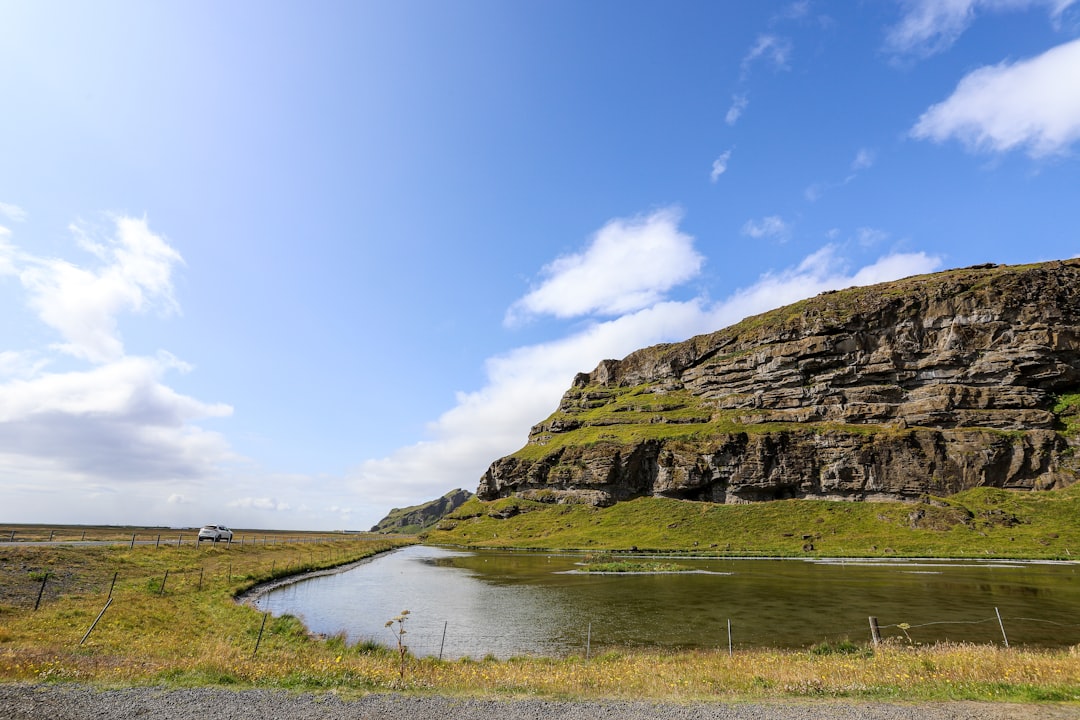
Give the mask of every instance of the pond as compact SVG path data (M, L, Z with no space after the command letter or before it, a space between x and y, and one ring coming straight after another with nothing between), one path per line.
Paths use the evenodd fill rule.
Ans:
M920 643L947 641L1003 644L1005 635L1013 646L1064 647L1080 643L1080 565L1072 563L986 562L935 560L844 560L676 559L698 573L599 575L581 572L582 555L495 551L460 551L428 546L413 546L382 556L344 572L303 580L262 595L254 602L260 610L298 616L312 632L328 635L344 634L350 643L371 640L390 646L395 640L384 624L408 608L406 641L414 655L450 658L495 656L595 654L613 648L728 648L730 621L732 647L803 648L827 641L870 642L869 616L877 617L884 637Z

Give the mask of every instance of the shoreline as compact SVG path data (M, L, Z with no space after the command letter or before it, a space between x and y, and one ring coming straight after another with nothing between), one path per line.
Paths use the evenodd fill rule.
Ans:
M367 557L336 566L283 576L259 583L234 595L234 601L239 604L248 605L254 607L254 603L265 594L277 589L313 578L338 574L355 568L371 562L385 555L399 551L412 545L406 545L377 552Z

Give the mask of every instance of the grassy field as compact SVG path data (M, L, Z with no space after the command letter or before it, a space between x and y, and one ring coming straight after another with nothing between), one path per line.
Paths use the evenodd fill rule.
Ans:
M428 542L473 547L665 552L723 556L932 557L981 557L1080 560L1080 482L1063 490L1044 492L1014 491L980 488L945 498L927 498L918 503L889 502L869 503L814 500L787 500L741 505L725 505L644 497L605 508L582 505L553 505L512 498L486 503L473 499L451 514L434 530L423 536Z
M599 649L592 657L439 660L408 656L402 669L397 653L369 642L349 645L341 637L312 638L295 617L269 618L233 599L238 592L270 578L348 563L408 541L382 536L292 536L293 541L226 545L42 546L0 542L0 682L78 682L106 686L135 685L261 687L353 694L388 690L459 695L538 696L565 698L739 699L795 697L926 700L970 699L1027 702L1080 702L1080 648L1045 651L966 645L923 646L889 643L877 648L845 643L791 651L626 652L618 648ZM44 577L45 590L38 611L33 608ZM95 628L85 635L108 604Z

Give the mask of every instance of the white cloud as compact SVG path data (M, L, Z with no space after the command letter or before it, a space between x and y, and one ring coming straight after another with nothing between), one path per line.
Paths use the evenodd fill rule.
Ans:
M116 324L116 314L125 310L140 312L155 304L169 310L177 307L172 295L171 272L174 265L182 262L180 255L161 237L150 232L145 219L117 218L116 237L107 241L108 245L90 245L83 235L79 240L81 247L95 247L95 254L106 261L101 267L88 269L57 258L39 258L16 253L13 263L21 265L17 275L29 294L29 303L43 322L58 331L66 342L55 345L56 349L73 356L98 363L113 361L125 355Z
M851 171L856 172L872 167L875 161L875 154L872 150L865 148L860 148L851 164Z
M751 67L757 60L763 58L770 62L776 70L789 70L788 61L793 48L789 39L770 34L761 34L742 59L742 70L744 78L748 74Z
M716 183L720 176L726 172L728 164L731 154L731 150L727 150L713 161L710 177L712 183Z
M487 360L485 386L476 392L458 394L457 404L430 425L430 440L403 447L382 458L366 461L351 474L352 487L365 503L378 508L401 507L436 497L457 486L473 490L491 461L519 449L526 441L528 429L551 413L577 373L593 369L604 358L620 358L641 347L680 340L728 326L748 316L828 290L885 281L938 269L940 261L923 253L888 255L869 265L851 271L835 245L828 245L791 268L761 276L757 282L714 304L702 296L683 302L663 301L603 322L595 322L565 338L517 349Z
M57 359L45 349L0 351L0 467L8 471L7 477L34 477L46 486L63 478L66 482L103 493L119 484L203 479L217 475L221 464L236 459L222 436L194 425L195 420L228 416L233 410L222 403L206 403L178 393L163 382L169 372L188 372L190 367L165 351L151 357L125 356L117 330L117 314L125 310L139 311L157 303L172 308L171 268L180 255L147 227L145 219L117 218L115 239L102 246L106 263L91 270L60 259L35 257L7 244L2 246L12 274L18 277L27 296L27 303L45 324L59 331L66 342L52 348L95 364L91 368L48 373L48 366Z
M693 249L692 238L678 231L679 212L669 207L644 217L612 220L594 235L589 245L583 252L558 258L542 270L543 282L511 307L507 314L507 322L512 324L530 316L545 314L566 318L591 314L615 315L646 307L659 301L666 291L696 275L703 262L703 257Z
M871 247L880 244L889 238L889 233L878 229L867 227L861 227L856 230L856 240L862 247Z
M1051 49L1035 58L980 68L965 76L948 99L929 108L920 118L911 131L912 137L940 142L953 138L959 139L971 151L1005 152L1022 147L1034 158L1063 153L1080 135L1080 38Z
M732 103L725 116L725 122L730 126L734 126L748 106L748 96L745 94L735 94L732 99Z
M887 32L886 49L896 54L912 54L925 57L948 49L974 20L977 12L990 11L1027 10L1034 7L1044 7L1049 10L1052 20L1056 22L1062 14L1076 0L899 0L904 12L901 20Z
M0 351L0 379L8 377L30 377L38 373L47 365L48 361L38 357L35 353L15 351Z
M0 202L0 214L15 222L22 222L26 220L29 215L22 208L16 205L3 202Z
M851 162L848 173L842 181L821 181L813 183L804 190L804 197L810 202L815 202L828 192L846 185L857 179L862 171L871 168L876 161L876 153L870 148L860 148Z
M160 381L165 372L177 366L169 357L154 358L129 357L85 371L41 374L29 380L17 379L0 385L0 454L47 459L51 466L72 473L113 481L153 481L204 477L214 474L219 463L233 459L226 442L219 434L198 429L191 421L229 415L232 408L222 404L207 404L175 392Z
M743 226L741 230L742 234L755 239L768 238L784 240L790 235L790 225L778 216L768 216L758 221L752 220L748 220Z
M284 512L294 510L290 504L271 497L244 497L229 502L228 506L232 508L261 510L261 511Z
M781 9L774 17L774 20L798 20L804 18L809 14L810 6L809 0L798 0Z

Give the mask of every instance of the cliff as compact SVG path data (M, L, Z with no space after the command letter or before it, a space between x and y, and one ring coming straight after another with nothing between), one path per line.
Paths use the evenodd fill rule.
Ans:
M917 498L925 494L944 495L979 486L1026 489L1061 487L1080 477L1076 449L1080 442L1080 259L1023 266L984 265L828 293L751 318L714 333L637 351L620 361L606 360L590 373L577 375L554 414L531 429L526 447L493 463L481 479L477 495L484 500L513 496L549 502L583 502L601 506L643 495L731 503L798 497L863 500Z
M392 509L387 516L371 528L371 532L388 533L415 534L433 526L449 513L455 510L472 497L474 493L461 489L456 489L437 499L416 506Z

